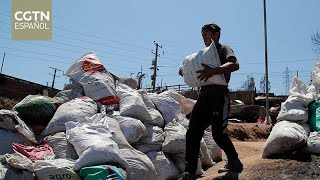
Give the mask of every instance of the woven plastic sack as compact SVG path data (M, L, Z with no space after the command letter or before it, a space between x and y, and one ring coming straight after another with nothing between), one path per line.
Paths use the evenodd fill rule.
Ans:
M27 139L27 138L15 131L14 131L3 129L0 128L0 155L2 155L8 153L12 153L14 152L12 146L13 143L17 143L29 145L32 145L33 143Z
M153 151L151 152L149 152L146 154L150 159L156 168L159 179L160 180L174 179L175 178L180 174L179 170L171 159L167 156L161 151L157 152Z
M140 151L144 153L146 153L150 151L160 151L162 146L162 144L164 141L164 136L162 128L159 128L159 127L146 124L145 126L146 126L148 133L148 135L144 137L143 137L137 142L133 144L133 147Z
M83 96L85 97L79 98L77 98L65 103L60 106L59 107L53 117L48 124L41 134L43 136L45 136L59 132L63 132L66 130L65 125L66 122L70 121L74 122L78 122L82 120L85 120L96 114L98 110L97 103L90 98Z
M127 169L126 168L128 179L131 180L158 180L158 176L155 168L153 164L149 158L143 153L137 150L133 149L120 149L120 154L125 160L129 165Z
M120 115L134 118L138 119L145 123L149 122L153 122L153 120L147 109L146 105L145 105L141 96L137 91L124 84L119 84L117 87L117 93L120 99Z
M37 179L42 180L62 179L79 180L81 180L81 178L77 173L72 170L72 166L73 167L75 162L71 160L63 159L55 159L51 160L40 160L35 162L34 165L34 169Z
M73 80L82 86L84 90L85 95L96 101L100 102L101 104L108 105L116 105L120 102L116 95L114 79L104 66L95 53L89 52L76 61L67 71L66 74Z
M294 122L286 121L281 121L277 123L276 123L271 132L267 140L264 145L262 157L265 158L273 157L275 156L289 154L296 150L305 146L307 142L308 135L310 132L310 126L304 123L300 124Z
M60 133L53 134L48 136L44 138L44 142L51 146L57 159L66 159L70 158L75 160L78 159L78 156L73 146L68 142L67 141L65 132L58 132Z
M19 118L16 112L8 110L3 109L1 110L0 111L0 128L7 130L17 131L23 136L30 141L34 143L36 143L38 142L36 136L36 135L32 129L23 121Z
M317 130L315 131L320 131L320 100L319 100L315 102L310 104L308 107L309 107L309 123L312 129Z
M46 126L47 124L53 116L57 108L57 101L54 99L46 96L36 95L29 95L26 97L12 108L12 109L18 112L18 116L25 122L30 125L42 125Z
M79 176L84 176L84 179L87 180L126 180L127 178L127 176L126 171L121 168L115 167L117 166L105 165L99 165L101 166L96 166L86 167L82 168L79 173L81 175Z
M164 129L164 137L165 137L164 141L162 145L162 150L167 153L185 153L186 147L185 149L186 143L186 134L187 130L178 122L174 121L172 121L166 125Z
M177 113L181 112L181 107L179 103L169 96L167 95L159 95L153 94L149 96L154 104L161 114L165 122L165 124L167 124L173 120L177 114Z
M201 81L197 78L199 74L200 73L196 73L196 71L204 69L204 67L200 64L205 64L211 67L219 67L221 64L219 56L214 42L213 41L210 46L205 48L198 52L190 55L185 58L183 62L183 74L184 80L189 86L194 87L199 87L201 86L214 84L227 86L227 83L223 74L218 74L211 77L205 82L206 81Z
M104 125L98 124L92 124L88 123L84 124L77 124L71 121L66 123L66 135L68 140L74 147L77 152L79 159L77 159L75 164L73 168L74 171L77 171L84 167L96 165L111 164L116 164L124 168L129 167L127 163L120 155L118 146L114 140L112 139L112 135L108 127Z
M182 113L187 115L192 112L194 106L196 102L196 100L191 99L184 96L175 91L169 90L167 91L165 91L160 94L163 95L167 95L174 99L175 100L179 103L181 107L181 111Z
M140 120L129 117L118 116L114 116L114 118L118 121L122 132L126 138L127 141L131 144L132 144L136 142L141 138L144 136L147 136L147 130L145 126Z
M181 154L170 154L170 157L175 164L179 169L181 173L183 173L185 169L185 154L183 153ZM204 175L205 173L202 168L202 164L200 158L198 158L197 169L195 174L198 176Z

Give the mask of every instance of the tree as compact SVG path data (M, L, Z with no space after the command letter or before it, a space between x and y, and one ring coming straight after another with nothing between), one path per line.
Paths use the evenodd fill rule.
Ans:
M245 81L241 87L241 89L242 89L246 91L255 91L256 87L255 86L255 81L253 77L251 76L247 76L247 80Z
M261 92L266 93L266 76L263 76L260 81L260 88ZM270 92L271 86L270 81L268 81L268 92Z
M314 47L314 50L318 53L320 53L320 33L318 32L311 37Z
M136 77L138 81L138 88L136 89L141 89L142 87L142 79L147 75L141 72L138 72L137 75L137 77Z

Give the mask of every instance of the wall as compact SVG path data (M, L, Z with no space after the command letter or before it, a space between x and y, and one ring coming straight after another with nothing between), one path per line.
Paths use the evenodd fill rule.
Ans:
M56 93L60 91L61 90L55 89L53 87L53 89L46 86L28 81L10 76L3 74L0 73L0 97L5 97L13 99L21 100L22 99L28 95L43 94L43 90L47 90L48 92L48 96L53 97Z

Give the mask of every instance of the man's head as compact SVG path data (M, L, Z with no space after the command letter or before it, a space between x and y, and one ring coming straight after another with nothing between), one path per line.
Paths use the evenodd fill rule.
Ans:
M204 42L207 47L211 45L212 39L215 43L219 43L220 34L221 28L216 24L208 24L204 25L201 29L201 31Z

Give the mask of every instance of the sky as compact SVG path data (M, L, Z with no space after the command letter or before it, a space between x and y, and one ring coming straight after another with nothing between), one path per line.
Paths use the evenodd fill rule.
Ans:
M186 56L205 48L200 31L202 26L209 23L216 23L222 28L220 42L229 45L234 51L240 65L240 69L232 74L228 87L232 90L240 89L248 77L254 77L257 91L260 91L260 82L265 73L265 59L263 5L263 0L200 0L196 1L186 0L163 0L159 1L149 0L130 1L126 0L111 1L93 0L52 0L52 19L53 23L52 40L46 41L22 40L12 40L11 33L11 0L0 0L0 61L6 52L2 73L41 84L51 86L53 78L53 67L58 69L54 88L63 89L64 85L69 82L69 77L63 75L74 62L84 54L91 51L95 52L108 71L120 77L130 77L135 78L141 67L146 76L143 80L143 87L151 87L151 63L154 58L155 46L154 41L163 47L159 48L157 85L170 85L185 84L182 77L178 75L178 67ZM268 61L269 79L271 86L270 92L280 96L286 94L286 74L289 74L289 87L293 77L297 75L308 85L310 81L312 70L315 64L320 58L320 53L315 52L311 36L320 31L319 12L320 0L266 0L267 8ZM290 70L285 73L286 69Z

